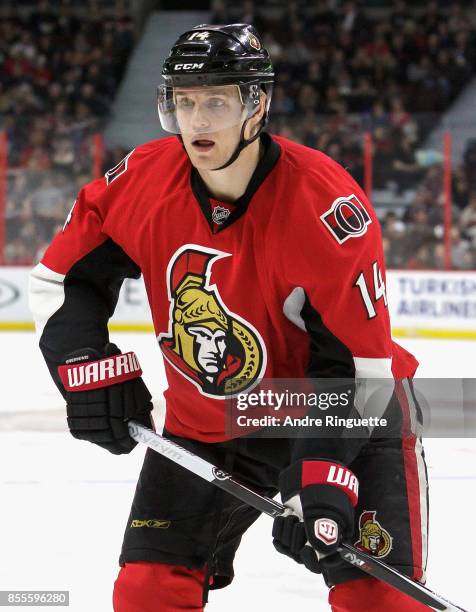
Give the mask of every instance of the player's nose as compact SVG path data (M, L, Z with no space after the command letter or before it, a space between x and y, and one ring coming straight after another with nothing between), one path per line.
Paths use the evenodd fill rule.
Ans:
M191 123L192 127L196 132L200 132L204 131L210 127L210 122L208 118L203 110L199 104L196 104L193 110L192 119Z

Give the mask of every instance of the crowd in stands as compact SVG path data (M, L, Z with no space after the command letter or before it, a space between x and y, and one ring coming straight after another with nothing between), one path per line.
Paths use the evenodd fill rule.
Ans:
M273 59L276 71L271 118L271 130L325 152L345 166L359 183L363 182L363 132L371 134L373 145L373 204L379 208L378 191L386 190L405 203L404 213L389 211L382 219L386 256L389 267L439 268L444 266L443 227L442 151L427 150L424 145L427 135L470 78L476 74L476 26L467 7L457 2L439 3L434 0L422 5L398 0L382 12L365 10L358 2L325 0L309 3L294 0L283 2L245 0L241 5L225 0L214 0L213 23L241 21L254 23ZM454 199L452 239L453 243L452 264L459 268L476 268L476 228L471 232L467 225L476 222L473 203L476 191L476 164L469 161L469 155L475 156L474 147L462 165L455 170L453 182Z
M374 205L379 206L378 193L388 193L406 205L380 212L388 267L430 268L443 266L443 203L441 153L425 149L424 141L442 113L476 72L476 31L464 5L451 2L441 8L436 0L418 6L398 0L385 11L366 10L356 2L327 0L313 2L276 0L233 2L229 0L212 0L212 23L254 22L277 68L269 130L325 152L345 166L358 182L363 183L363 132L371 134L373 145L373 169ZM134 21L120 3L106 8L95 0L84 2L38 0L27 9L22 4L0 7L0 128L8 135L7 241L4 260L10 264L37 261L56 230L61 227L80 187L92 178L95 135L104 125L137 35ZM476 269L476 143L469 143L462 164L455 169L453 179L453 266ZM120 149L106 152L102 170L114 166L127 152Z
M403 214L397 215L395 211L389 210L382 219L383 244L388 268L423 269L442 269L446 266L443 236L444 228L444 212L445 194L442 188L443 180L443 170L441 165L435 164L428 170L417 188L411 205L405 208ZM451 266L456 269L476 269L476 141L470 141L467 146L463 163L457 166L453 173L451 195L452 204L451 215Z
M84 2L83 6L40 0L29 7L7 5L0 9L0 129L6 132L8 140L8 183L6 209L6 226L7 242L4 256L7 263L27 263L37 260L54 233L62 225L80 187L92 178L94 147L93 135L100 130L109 112L129 54L135 42L135 27L133 21L120 5L106 12L98 2Z

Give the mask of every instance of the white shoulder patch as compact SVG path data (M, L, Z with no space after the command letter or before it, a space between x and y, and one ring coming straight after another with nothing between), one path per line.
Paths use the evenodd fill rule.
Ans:
M288 295L283 304L283 312L287 319L293 323L303 331L307 332L304 321L301 315L301 312L305 302L305 293L303 287L297 287Z
M47 267L40 262L30 273L29 292L29 306L35 322L37 334L41 335L46 324L53 314L59 310L63 304L65 299L64 284L65 275L57 273Z

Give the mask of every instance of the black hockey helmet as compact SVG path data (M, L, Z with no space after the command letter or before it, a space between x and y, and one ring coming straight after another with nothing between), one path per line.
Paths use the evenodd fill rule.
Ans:
M245 117L228 117L228 124L221 119L220 127L242 123L240 141L234 153L226 163L218 169L222 169L235 161L242 149L257 138L267 122L274 78L274 71L268 52L262 46L257 32L254 27L248 24L210 25L205 24L197 26L181 35L172 48L170 53L163 66L162 75L164 82L158 89L158 109L163 130L181 135L182 130L177 119L174 88L207 87L234 85L238 87L242 108L245 112ZM247 122L259 108L261 90L266 94L266 109L257 131L248 141L243 137Z

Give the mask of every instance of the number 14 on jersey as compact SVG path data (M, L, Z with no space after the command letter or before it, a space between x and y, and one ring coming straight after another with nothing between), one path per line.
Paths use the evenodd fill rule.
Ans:
M375 305L379 299L383 299L386 307L387 307L387 299L385 283L383 280L382 273L376 260L372 265L373 277L373 287L369 288L363 271L361 272L357 278L354 284L360 291L363 302L367 312L368 318L371 319L377 316Z

